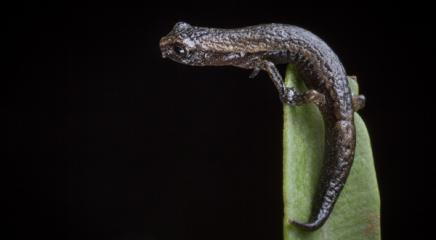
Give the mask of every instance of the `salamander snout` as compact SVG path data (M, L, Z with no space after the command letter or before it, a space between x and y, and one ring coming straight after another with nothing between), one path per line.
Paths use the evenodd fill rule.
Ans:
M166 58L168 55L167 44L168 46L168 39L166 37L162 37L159 42L160 50L161 50L162 58Z

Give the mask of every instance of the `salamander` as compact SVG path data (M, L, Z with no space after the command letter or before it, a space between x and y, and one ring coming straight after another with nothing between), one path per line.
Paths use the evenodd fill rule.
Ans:
M325 157L322 166L319 184L310 219L306 222L301 222L290 218L289 223L308 231L318 230L327 220L331 213L350 172L354 158L356 139L354 120L354 112L364 107L365 99L363 95L353 96L349 87L346 72L339 58L327 44L314 34L300 27L283 24L265 24L233 29L226 29L199 27L183 22L178 22L168 34L160 39L160 47L163 58L168 58L179 63L195 66L232 66L253 70L249 77L253 78L261 71L265 71L272 80L277 90L282 103L297 106L309 103L315 104L319 109L323 117L325 132ZM289 64L295 65L298 72L308 89L304 92L299 92L294 88L285 86L283 79L275 64Z

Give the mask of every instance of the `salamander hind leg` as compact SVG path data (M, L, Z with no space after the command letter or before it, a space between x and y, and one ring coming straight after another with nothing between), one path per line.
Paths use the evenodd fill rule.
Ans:
M356 95L358 96L353 96L352 101L353 106L353 110L356 112L364 108L365 107L366 99L364 95Z

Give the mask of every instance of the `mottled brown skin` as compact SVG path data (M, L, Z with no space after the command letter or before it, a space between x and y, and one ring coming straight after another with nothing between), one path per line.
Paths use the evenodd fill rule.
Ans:
M325 128L326 144L325 158L321 175L320 183L311 217L308 223L290 220L288 222L308 231L313 231L319 228L326 222L343 187L349 174L353 162L356 142L353 113L364 106L365 98L361 95L353 97L349 87L345 70L337 56L325 42L310 32L295 26L280 24L267 24L235 29L223 29L196 27L180 21L174 27L171 32L160 40L160 46L163 57L168 57L177 62L197 66L215 66L230 65L247 69L254 69L250 77L255 77L261 69L267 72L278 90L282 102L291 105L300 105L308 103L313 103L317 105L323 116ZM274 64L285 64L290 63L295 65L309 90L301 93L292 88L285 87L282 77Z

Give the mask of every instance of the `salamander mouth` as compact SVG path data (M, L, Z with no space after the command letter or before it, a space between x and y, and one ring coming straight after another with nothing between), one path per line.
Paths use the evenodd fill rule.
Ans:
M163 58L167 58L167 53L166 55L165 51L161 51L162 57Z

